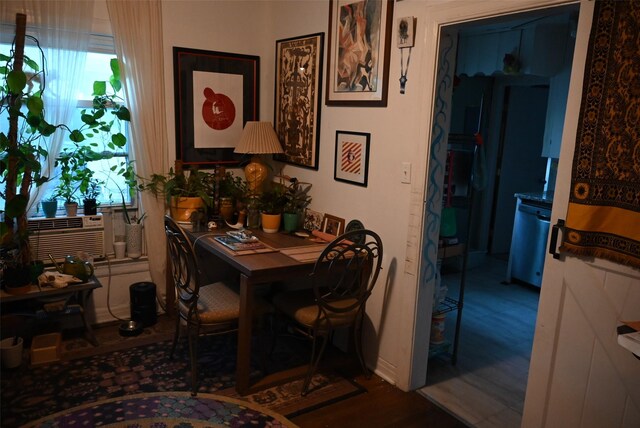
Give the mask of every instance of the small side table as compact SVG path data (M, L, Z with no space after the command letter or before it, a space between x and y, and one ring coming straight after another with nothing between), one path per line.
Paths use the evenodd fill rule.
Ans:
M32 286L31 291L27 293L18 295L9 294L4 290L0 290L0 302L3 314L11 314L11 302L25 301L29 300L40 301L45 305L49 302L57 300L66 300L75 302L66 305L58 311L44 312L44 314L34 313L35 316L47 316L56 317L80 313L82 319L87 339L93 346L98 346L98 341L87 318L85 307L94 289L103 287L96 277L92 277L89 281L79 284L73 284L63 288L43 287L39 290L37 286Z

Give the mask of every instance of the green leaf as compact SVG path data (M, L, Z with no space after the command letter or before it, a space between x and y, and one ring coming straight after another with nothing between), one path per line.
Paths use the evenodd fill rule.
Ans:
M53 134L57 129L57 127L43 121L43 122L40 127L40 132L44 137L49 136Z
M9 61L10 59L10 57L5 54L0 53L0 61Z
M13 218L17 217L25 212L27 207L28 202L28 198L27 198L20 194L18 194L11 200L6 202L5 210L5 214L9 217Z
M96 121L93 115L89 114L82 114L81 117L82 122L86 124L90 125L96 122Z
M118 80L120 80L120 72L119 63L117 59L118 58L112 58L110 61L110 67L114 78Z
M40 115L44 109L44 105L43 101L40 97L34 96L30 96L27 101L27 107L30 113L34 115Z
M96 96L102 96L106 94L106 82L104 81L94 81L93 88L93 95Z
M70 135L70 140L77 143L84 141L85 139L84 135L78 130L73 130Z
M23 60L30 68L37 72L40 71L40 67L39 67L38 63L30 59L29 57L25 56L24 56Z
M5 74L6 74L8 69L7 68L6 66L0 66L0 74L4 75Z
M119 92L122 88L122 84L121 81L113 76L111 76L110 79L110 83L115 93Z
M116 146L120 147L124 147L126 144L127 140L125 136L121 133L117 133L113 135L112 136L112 141Z
M114 113L118 119L126 121L130 121L130 112L126 107L122 106Z
M7 83L10 93L21 93L24 88L26 84L26 76L24 72L19 71L13 70L8 73L7 78Z
M38 128L41 122L41 120L40 116L34 115L29 115L26 120L29 125L35 128Z
M100 109L101 110L97 110L94 114L94 117L97 119L99 119L103 117L104 115L104 110Z

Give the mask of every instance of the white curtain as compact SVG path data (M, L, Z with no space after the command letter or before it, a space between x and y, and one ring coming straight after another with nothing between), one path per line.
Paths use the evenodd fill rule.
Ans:
M24 13L27 17L27 34L37 38L44 52L46 60L46 87L44 92L45 118L51 124L69 124L76 106L77 83L84 68L90 37L93 15L94 3L83 0L58 0L54 1L20 0L4 0L0 3L3 31L14 22L16 13ZM55 159L59 153L63 143L68 136L68 132L59 130L49 138L47 162L42 165L42 176L53 176ZM29 210L33 211L49 187L50 182L32 189Z
M143 177L150 177L152 173L164 173L168 171L168 143L166 132L163 46L162 31L162 8L160 0L106 0L118 56L122 63L121 72L124 77L124 88L131 112L131 130L136 172ZM165 288L166 245L163 223L165 210L162 198L157 199L144 191L141 196L143 209L147 215L144 221L145 234L152 280L156 283L159 294L164 294Z

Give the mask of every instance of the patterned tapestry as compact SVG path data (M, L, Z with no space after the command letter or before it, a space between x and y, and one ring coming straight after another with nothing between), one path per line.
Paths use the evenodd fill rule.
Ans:
M571 190L563 243L560 250L579 255L599 257L640 268L640 0L611 1L596 1L585 72L583 92L572 171Z

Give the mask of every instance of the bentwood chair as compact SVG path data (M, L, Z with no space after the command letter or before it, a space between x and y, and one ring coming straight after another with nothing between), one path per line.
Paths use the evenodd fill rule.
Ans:
M326 247L317 260L310 276L312 288L292 291L283 291L275 295L272 301L277 311L283 313L294 320L298 331L312 339L311 358L302 390L302 395L309 393L309 385L335 329L346 327L352 328L351 334L358 360L366 376L370 376L362 352L362 326L367 301L377 280L382 263L383 247L380 237L374 232L369 230L355 230L339 236Z
M180 335L182 325L186 326L188 339L191 368L191 378L192 395L196 396L198 389L198 337L202 334L221 334L237 331L237 323L240 311L240 299L238 294L224 282L201 285L201 274L193 244L182 228L170 216L165 216L165 231L167 238L170 268L175 289L176 328L170 356L173 358Z

